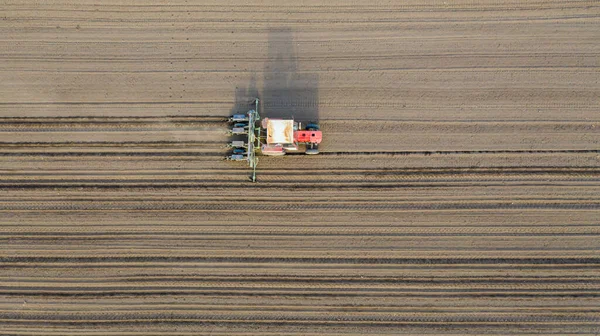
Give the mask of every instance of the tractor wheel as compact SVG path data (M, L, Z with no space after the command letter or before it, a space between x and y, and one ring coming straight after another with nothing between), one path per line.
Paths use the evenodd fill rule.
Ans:
M310 155L320 154L319 153L318 145L313 143L314 144L307 144L306 151L305 149L305 154Z

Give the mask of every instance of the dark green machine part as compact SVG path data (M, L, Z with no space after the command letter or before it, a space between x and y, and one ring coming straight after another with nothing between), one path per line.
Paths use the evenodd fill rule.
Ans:
M255 109L248 112L248 126L249 124L247 149L248 155L248 161L251 168L253 169L251 179L252 182L256 182L256 169L258 162L258 158L255 153L260 150L260 133L261 131L260 126L255 124L260 123L259 106L259 100L257 97L255 100Z

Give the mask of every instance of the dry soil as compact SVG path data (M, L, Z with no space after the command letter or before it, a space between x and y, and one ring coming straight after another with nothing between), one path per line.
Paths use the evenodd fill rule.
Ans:
M600 5L598 1L526 1L512 0L402 1L280 0L276 1L0 0L0 335L195 335L454 334L459 335L596 334L600 333ZM261 114L319 121L325 137L320 155L260 159L257 184L248 183L249 169L242 163L226 162L226 115L249 110L253 97L261 97Z

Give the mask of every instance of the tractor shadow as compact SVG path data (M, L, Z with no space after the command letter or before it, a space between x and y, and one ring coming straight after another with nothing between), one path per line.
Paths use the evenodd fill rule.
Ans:
M318 100L319 74L299 71L298 44L294 42L293 32L289 27L271 28L268 34L267 57L264 67L263 91L261 97L261 115L266 117L279 118L292 118L305 123L319 121Z
M242 113L243 114L254 108L254 104L255 98L259 97L259 92L256 85L256 75L253 73L250 77L249 81L247 86L241 85L236 86L234 100L234 104L229 114L230 115Z

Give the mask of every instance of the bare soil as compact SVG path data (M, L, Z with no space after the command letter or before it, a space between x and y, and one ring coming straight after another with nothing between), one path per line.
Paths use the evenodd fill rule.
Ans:
M475 335L574 334L595 335L600 332L600 57L600 4L596 1L395 1L239 1L3 0L0 23L0 335L311 335L436 334ZM325 137L319 156L260 157L257 184L248 183L249 169L245 164L226 161L226 116L249 109L254 97L261 97L261 114L320 122Z

